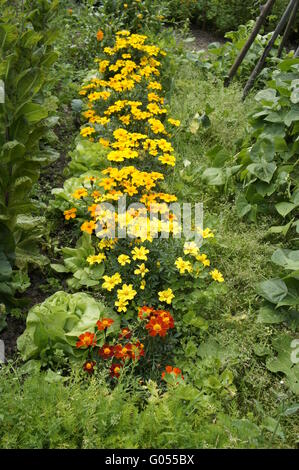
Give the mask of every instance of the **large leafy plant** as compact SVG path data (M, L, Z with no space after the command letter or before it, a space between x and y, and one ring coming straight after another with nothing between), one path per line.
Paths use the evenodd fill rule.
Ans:
M299 59L285 59L280 63L277 70L273 72L272 78L268 83L268 88L259 92L256 96L257 106L251 116L251 142L246 142L243 149L237 156L237 162L242 165L239 175L243 186L243 191L237 201L237 210L240 217L248 215L251 220L255 220L257 212L276 212L284 218L292 219L292 223L296 223L294 215L299 203L298 173L299 131L299 82L298 78L299 66Z
M272 256L272 261L283 270L279 277L273 278L260 282L258 286L258 292L266 301L264 305L260 310L258 320L263 323L273 324L285 322L295 329L299 327L298 309L299 303L299 250L277 249Z
M82 355L75 347L77 340L80 335L88 330L93 331L98 320L103 317L108 316L114 320L114 324L110 329L109 334L119 330L119 320L117 315L107 309L103 303L95 300L90 296L84 293L69 294L63 291L59 291L40 304L35 306L29 311L26 323L26 330L18 339L18 348L21 354L22 358L26 361L30 359L40 360L43 365L56 363L59 356L75 358Z
M218 42L214 42L209 45L207 51L200 51L198 65L205 73L211 72L223 79L228 76L229 71L235 60L243 48L254 26L255 22L251 20L244 25L240 25L238 30L225 33L226 41L222 44ZM243 83L245 83L254 67L261 55L272 34L272 33L266 34L258 34L254 42L245 57L237 72L236 78ZM258 81L259 85L263 83L268 79L270 71L279 61L277 58L277 50L281 39L277 39L271 51L267 60L267 65L259 76Z
M1 233L6 234L0 246L1 262L4 268L1 275L1 292L8 296L14 296L14 287L10 283L14 266L25 268L28 262L42 262L43 258L39 256L36 243L43 235L45 227L45 220L39 216L39 206L31 197L32 188L38 179L41 167L54 161L58 155L47 145L47 136L51 128L58 122L54 114L55 104L47 89L49 78L49 69L58 57L52 47L57 32L51 27L51 20L55 17L58 1L37 0L33 2L23 1L23 8L15 6L6 0L1 0L0 41L1 46L0 53L1 58L0 77L5 86L4 101L0 106L0 211Z

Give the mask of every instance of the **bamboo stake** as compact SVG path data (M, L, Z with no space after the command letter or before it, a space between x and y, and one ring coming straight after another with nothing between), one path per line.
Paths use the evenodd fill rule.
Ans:
M284 33L277 55L280 59L283 49L285 46L289 37L292 27L296 18L297 13L299 6L299 0L297 0L297 1L291 14Z
M245 86L243 93L243 101L254 84L256 78L259 74L263 68L270 51L272 48L275 41L285 25L294 7L298 0L291 0L276 28L272 35L272 36L265 48L263 53L260 59L256 65L254 69Z
M260 15L257 19L255 26L242 50L239 55L236 59L229 72L229 74L224 83L225 86L228 86L235 75L239 67L243 61L261 28L264 23L274 4L276 0L268 0L266 4L262 7Z

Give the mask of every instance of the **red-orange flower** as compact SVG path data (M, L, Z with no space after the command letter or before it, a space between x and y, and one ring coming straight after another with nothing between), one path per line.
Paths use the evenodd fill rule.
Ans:
M173 318L169 312L164 310L158 310L154 312L158 315L162 320L165 325L168 329L173 328L174 328L174 320Z
M83 366L83 368L87 373L92 374L94 373L94 368L96 364L96 362L94 361L86 361Z
M84 333L79 336L79 340L76 344L76 347L79 348L84 347L86 348L92 346L92 347L96 345L96 335L93 333L88 332Z
M119 339L129 339L132 335L131 330L130 332L129 328L126 327L122 329L119 335Z
M111 358L114 354L114 347L107 344L104 344L99 350L99 354L102 358L106 359Z
M149 335L154 337L155 336L159 335L159 336L163 337L166 335L168 328L160 317L157 317L153 316L149 321L145 327L149 332Z
M154 310L152 307L144 306L140 308L139 307L138 317L143 320L143 319L147 319L149 316Z
M99 331L102 331L106 329L111 326L114 322L114 320L110 318L103 318L103 320L101 320L97 321L97 326Z
M97 39L98 41L102 41L104 37L104 34L102 30L98 30L97 35Z
M170 374L176 377L180 376L184 381L184 378L182 374L182 372L179 368L170 366L166 366L165 369L166 370L162 372L162 378L163 380L166 374Z
M114 354L115 358L121 359L125 359L130 357L130 353L132 348L132 345L131 344L123 345L119 344L114 347Z
M131 345L130 356L133 360L139 360L140 358L140 357L144 356L144 345L138 340L136 343Z
M116 377L117 379L120 375L121 368L124 366L121 364L112 364L110 368L110 373L111 377Z

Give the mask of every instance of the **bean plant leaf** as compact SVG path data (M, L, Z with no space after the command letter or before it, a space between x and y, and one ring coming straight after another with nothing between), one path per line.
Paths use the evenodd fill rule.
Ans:
M296 355L296 351L294 347L294 342L292 338L286 334L281 334L273 340L273 347L277 355L273 357L267 359L266 364L267 369L274 373L278 373L280 372L286 375L287 384L290 388L295 394L299 394L299 361L297 362Z

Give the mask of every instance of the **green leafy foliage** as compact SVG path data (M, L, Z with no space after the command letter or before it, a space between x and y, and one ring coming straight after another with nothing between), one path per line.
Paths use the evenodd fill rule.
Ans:
M248 138L243 148L236 157L238 163L242 165L238 175L243 184L244 191L237 200L237 212L240 217L248 216L251 220L256 220L256 213L261 212L266 213L273 210L273 205L279 215L288 221L292 218L299 204L298 194L298 173L297 158L299 146L298 138L299 120L299 101L297 102L299 59L287 59L278 64L278 70L274 71L271 79L268 83L268 88L257 93L255 98L257 105L250 118L252 143L248 147ZM283 232L283 226L279 231Z
M86 139L79 138L76 141L77 144L75 148L70 154L71 160L66 170L66 175L76 176L80 176L84 173L91 172L95 170L99 172L105 168L105 162L107 151L103 146L97 143L91 142Z
M60 264L50 264L53 270L59 273L72 273L72 277L67 280L68 286L73 290L78 290L83 286L96 288L100 289L100 280L104 274L105 270L104 263L91 265L87 262L87 258L95 254L95 250L91 241L91 235L84 233L77 243L75 248L70 248L66 247L61 250L63 255L64 265Z
M201 394L193 387L182 384L176 387L171 387L162 393L155 382L149 381L145 384L137 386L123 381L112 389L105 384L105 376L101 374L89 380L89 384L82 384L82 377L74 373L66 382L62 376L54 373L35 373L23 380L17 381L8 367L0 371L1 400L0 405L0 440L2 448L137 448L145 449L162 448L221 448L225 447L252 448L262 446L271 447L270 441L264 436L263 429L250 418L229 417L221 405L216 406L207 393ZM208 407L211 413L208 419L204 412Z
M76 353L79 354L74 347L79 335L89 331L94 331L96 323L99 319L107 315L107 309L103 303L96 300L84 293L69 294L62 291L58 291L39 305L35 306L29 311L26 322L26 330L18 339L18 348L24 361L31 359L40 360L42 365L50 365L56 362L57 350L64 356L76 358ZM109 316L116 321L110 331L111 332L118 328L119 322L118 316L109 311Z
M277 355L274 357L269 357L266 362L266 367L272 372L277 373L281 373L285 374L289 388L296 394L299 395L299 361L293 361L292 359L294 352L293 343L292 339L289 335L283 334L279 334L273 341L273 347Z
M211 72L224 80L228 75L229 71L245 44L254 26L255 22L252 20L244 25L240 25L237 31L230 31L225 34L226 41L222 44L215 42L210 44L207 51L200 51L199 55L198 66L206 73ZM245 57L236 74L236 79L245 84L264 49L271 37L272 33L266 34L258 34ZM268 78L271 71L281 61L277 57L278 47L281 39L277 39L267 59L266 67L262 71L258 78L257 86L261 86Z
M5 266L1 281L1 291L5 290L6 299L14 296L15 289L11 282L14 266L24 269L29 262L41 264L45 259L39 258L37 243L45 232L45 221L38 217L39 206L31 199L32 188L38 179L41 167L54 161L58 156L47 144L48 131L58 122L52 111L55 104L46 91L49 69L58 57L52 48L56 34L51 24L57 9L57 1L47 2L43 0L37 0L33 2L25 1L22 9L13 7L8 1L2 0L1 5L2 16L0 22L1 63L0 78L5 84L5 101L0 106L0 209L1 235L5 233L5 247L1 244L1 259Z
M260 7L265 4L265 0L202 0L198 2L196 14L199 25L204 25L224 33L233 29L237 29L240 24L245 24L249 18L254 19L260 14ZM273 30L288 5L288 0L277 0L270 15L267 20L266 25L267 30ZM298 32L299 23L297 19L294 30Z
M259 283L257 290L258 294L262 296L268 302L260 310L258 321L268 324L286 322L294 329L299 327L298 307L299 305L299 250L278 249L272 254L272 262L284 269L280 278L273 278Z

